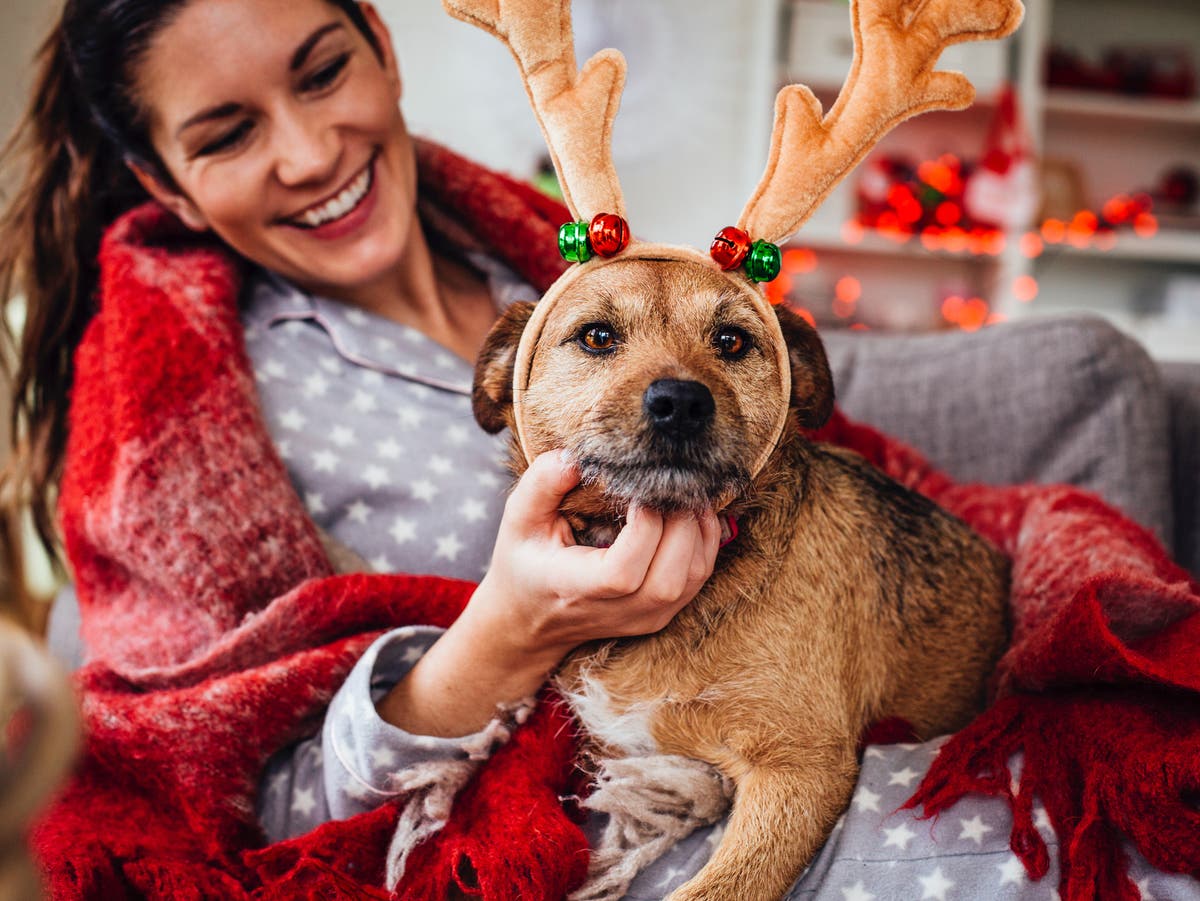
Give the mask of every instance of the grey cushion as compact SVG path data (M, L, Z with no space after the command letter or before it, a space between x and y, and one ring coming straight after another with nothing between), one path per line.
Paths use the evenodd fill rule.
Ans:
M908 442L958 481L991 483L1070 483L1096 492L1150 529L1169 546L1173 543L1167 401L1157 368L1139 344L1097 317L1070 317L1017 321L972 333L954 332L902 336L857 332L829 332L822 335L830 357L839 402L846 413Z
M1161 370L1169 404L1172 456L1171 468L1172 480L1171 494L1174 502L1175 524L1175 546L1178 560L1200 578L1200 364L1168 363L1162 365Z

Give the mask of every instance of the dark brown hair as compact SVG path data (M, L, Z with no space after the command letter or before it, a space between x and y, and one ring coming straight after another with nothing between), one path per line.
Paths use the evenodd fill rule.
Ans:
M103 229L122 212L147 199L126 165L132 161L168 185L172 182L153 149L133 88L137 68L153 39L190 0L67 0L60 20L37 54L37 71L30 103L20 124L0 154L0 172L16 186L0 217L0 300L4 313L4 363L11 379L13 455L3 475L3 506L29 505L41 540L55 557L54 493L63 463L74 352L96 308L97 254ZM343 11L379 54L375 38L356 0L326 0ZM14 329L11 306L23 298L24 321Z

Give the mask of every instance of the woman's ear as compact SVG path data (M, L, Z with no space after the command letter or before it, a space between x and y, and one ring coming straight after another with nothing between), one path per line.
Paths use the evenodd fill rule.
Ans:
M155 200L174 214L190 229L198 232L209 231L209 226L207 221L190 199L173 187L166 185L154 174L135 161L128 161L127 165L141 186Z
M389 79L393 84L397 102L402 96L402 83L397 60L389 29L373 4L364 2L359 5L374 37L382 64Z

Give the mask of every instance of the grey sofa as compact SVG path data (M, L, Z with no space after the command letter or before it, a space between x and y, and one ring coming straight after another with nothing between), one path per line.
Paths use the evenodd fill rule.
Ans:
M1066 482L1094 491L1152 530L1193 574L1200 574L1200 364L1155 365L1139 344L1098 318L1073 317L1012 322L970 334L961 332L912 335L827 331L822 334L834 373L837 399L846 413L909 443L958 481L998 484ZM49 615L49 646L72 668L82 660L78 610L72 589L64 588Z
M1195 575L1200 574L1200 364L1155 364L1139 344L1097 317L1066 317L1009 323L970 334L957 332L902 336L857 332L823 332L839 403L848 415L873 425L911 444L956 480L996 484L1066 482L1094 491L1157 534L1177 559Z

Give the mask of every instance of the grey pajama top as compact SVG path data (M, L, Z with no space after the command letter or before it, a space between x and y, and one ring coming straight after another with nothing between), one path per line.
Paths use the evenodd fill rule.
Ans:
M504 466L506 435L488 436L473 421L469 396L473 367L416 330L324 298L311 296L264 272L255 281L241 317L266 419L294 484L316 524L368 561L375 570L434 574L478 581L484 574L498 528L509 477ZM852 804L819 855L786 898L855 901L881 899L1057 899L1056 839L1043 810L1037 822L1051 847L1052 873L1032 883L1007 845L1011 821L1005 804L997 799L969 799L931 822L899 809L919 783L941 743L868 748ZM486 756L478 736L449 739L408 734L382 721L373 703L402 678L440 634L438 628L399 628L381 637L367 650L333 699L320 733L276 755L260 780L258 815L270 841L305 832L322 822L369 810L400 792L407 773L424 763ZM638 876L626 897L630 901L657 901L697 872L720 840L723 824L694 831ZM1159 873L1134 853L1134 872L1145 898L1200 898L1195 881ZM477 256L472 260L487 276L498 308L518 299L537 300L537 294L496 261ZM594 840L604 823L594 814L585 828Z

